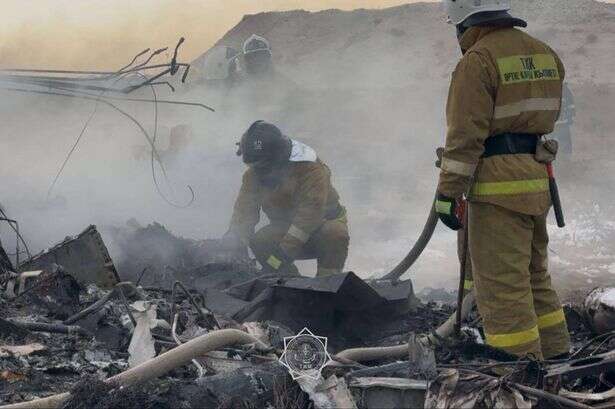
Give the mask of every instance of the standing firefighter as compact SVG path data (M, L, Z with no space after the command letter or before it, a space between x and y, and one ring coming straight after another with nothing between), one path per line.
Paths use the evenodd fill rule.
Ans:
M317 156L313 149L284 135L275 125L262 121L254 122L241 138L238 154L248 166L243 178L242 186L235 204L230 228L225 239L244 245L248 244L264 270L274 273L297 275L298 271L293 261L299 259L318 259L317 276L323 276L341 272L347 257L349 238L345 208L340 205L338 194L331 184L331 174L329 169ZM255 227L259 221L261 208L267 216L271 223L254 233Z
M563 311L547 270L547 234L546 219L551 203L547 166L536 159L537 148L543 149L541 136L551 133L560 111L564 68L559 58L551 48L514 27L527 27L525 22L509 15L510 0L444 0L451 24L455 24L463 56L453 73L447 105L447 119L448 131L441 169L436 207L442 221L453 229L460 229L460 209L465 194L469 202L468 228L469 246L478 307L483 320L487 344L520 356L532 354L541 360L569 353L569 336Z

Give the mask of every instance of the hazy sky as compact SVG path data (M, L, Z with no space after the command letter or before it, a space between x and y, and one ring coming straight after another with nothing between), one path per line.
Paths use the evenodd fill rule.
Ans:
M75 68L113 68L121 65L142 49L171 45L181 36L185 36L187 40L183 48L182 56L184 60L191 60L207 49L246 14L252 14L264 11L296 9L317 10L331 8L349 9L360 8L379 8L414 2L413 0L84 0L2 0L2 11L0 18L0 66Z
M361 7L370 8L388 7L409 2L405 0L88 0L84 1L66 0L2 0L2 12L0 16L0 65L7 66L94 68L112 68L122 64L137 52L148 47L154 48L174 44L181 35L187 38L182 51L182 58L190 60L206 50L227 31L240 21L243 15L274 10L302 9L315 10L330 8L352 9Z

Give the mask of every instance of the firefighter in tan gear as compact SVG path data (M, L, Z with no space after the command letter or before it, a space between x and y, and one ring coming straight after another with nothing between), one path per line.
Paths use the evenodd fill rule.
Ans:
M314 150L301 142L286 137L275 125L262 121L257 121L249 127L240 140L238 154L248 166L235 205L230 227L225 237L229 240L248 245L265 271L279 274L298 275L298 270L292 261L300 259L317 259L317 276L325 276L341 272L347 257L349 238L345 208L340 204L338 194L332 185L330 170L317 156ZM255 227L259 222L261 208L271 222L255 233Z
M479 312L483 318L486 343L519 356L532 354L539 359L555 357L569 353L570 343L564 313L557 295L552 288L547 263L548 236L546 219L551 203L546 166L536 160L535 155L543 136L552 132L560 110L564 69L561 60L551 48L515 27L527 27L525 22L509 15L510 0L444 0L451 24L456 24L458 37L463 55L452 76L447 105L447 135L439 182L436 209L442 221L455 230L461 228L460 211L465 197L469 201L468 216L469 252Z

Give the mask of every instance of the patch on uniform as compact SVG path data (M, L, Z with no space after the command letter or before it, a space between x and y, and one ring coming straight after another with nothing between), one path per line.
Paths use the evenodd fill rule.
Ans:
M502 83L506 85L515 83L539 81L556 80L560 79L558 68L554 56L550 54L536 54L532 55L518 55L496 59L500 73Z

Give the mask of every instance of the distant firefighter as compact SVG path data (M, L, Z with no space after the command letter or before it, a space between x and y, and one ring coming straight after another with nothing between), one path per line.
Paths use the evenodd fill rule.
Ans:
M269 42L264 38L255 34L254 34L244 42L243 49L245 68L249 75L262 75L270 73L272 70L272 54Z
M230 227L224 238L230 244L234 244L238 250L248 245L265 271L278 274L299 275L293 261L303 259L317 259L317 276L325 276L341 272L347 258L349 239L346 211L339 201L339 195L331 183L331 171L318 157L313 149L284 135L277 126L263 121L257 121L251 125L241 138L238 153L248 168L244 174L241 188L235 204ZM255 232L255 226L259 223L261 208L271 223Z

